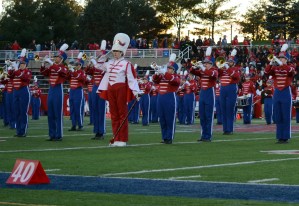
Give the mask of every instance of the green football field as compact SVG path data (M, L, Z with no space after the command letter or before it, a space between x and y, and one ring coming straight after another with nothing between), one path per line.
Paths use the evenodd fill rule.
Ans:
M47 117L43 117L39 120L29 120L29 127L27 137L23 138L13 137L15 131L1 125L0 130L0 205L173 205L299 205L299 124L292 120L292 138L289 144L275 144L275 125L266 125L263 119L254 119L251 125L243 125L241 120L237 120L234 135L222 135L222 127L214 124L214 137L212 142L196 142L200 135L199 119L194 125L177 125L175 139L172 145L160 144L161 139L160 126L156 123L146 127L139 124L130 124L128 146L124 148L114 148L108 146L110 138L112 137L110 120L107 120L107 133L104 140L91 140L93 126L87 125L89 116L85 118L84 131L67 131L71 126L71 122L67 116L64 121L64 137L62 142L53 142L45 141L48 137ZM21 186L4 184L11 173L17 159L39 160L51 181L49 185Z

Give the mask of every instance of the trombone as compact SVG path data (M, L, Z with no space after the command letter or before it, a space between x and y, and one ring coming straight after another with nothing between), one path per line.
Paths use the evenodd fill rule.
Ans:
M192 67L193 66L197 68L199 68L199 65L203 64L202 63L202 61L197 61L196 59L192 59L194 60L191 60Z

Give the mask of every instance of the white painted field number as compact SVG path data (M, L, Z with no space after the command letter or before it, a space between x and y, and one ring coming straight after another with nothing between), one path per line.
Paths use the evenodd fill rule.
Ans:
M35 168L35 164L33 162L29 162L25 167L25 162L23 161L22 160L16 169L12 174L11 177L13 177L13 182L17 182L20 177L20 182L23 183L27 182L32 176L34 172Z

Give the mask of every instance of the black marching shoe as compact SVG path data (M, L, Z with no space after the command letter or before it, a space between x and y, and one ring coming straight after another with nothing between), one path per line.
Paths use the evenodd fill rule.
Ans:
M68 131L76 131L76 126L72 126Z
M76 130L79 131L83 131L83 129L84 131L83 126L80 127Z
M172 140L164 140L159 143L166 144L172 144Z
M277 139L279 140L275 143L278 144L287 144L288 143L288 139Z
M103 134L98 133L93 137L90 139L95 140L100 140L104 139L104 138Z

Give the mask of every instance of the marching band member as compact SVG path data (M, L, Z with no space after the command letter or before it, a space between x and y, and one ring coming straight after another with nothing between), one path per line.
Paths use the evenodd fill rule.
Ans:
M235 65L235 61L234 59L237 52L236 49L234 49L228 59L228 63L225 63L218 69L220 80L221 85L220 90L220 96L223 125L223 135L232 135L234 130L235 109L236 105L238 88L238 84L240 80L240 68L236 66Z
M184 101L183 103L185 93L184 90L184 86L186 82L186 78L183 74L183 71L181 71L180 74L180 85L176 93L177 103L177 109L178 123L181 124L185 124L186 122L186 116L184 112Z
M88 99L89 115L89 121L88 125L93 125L94 119L92 103L92 91L94 83L93 81L92 74L92 70L89 68L93 68L90 64L92 63L89 63L88 66L86 66L84 70L86 75L87 75L86 82Z
M272 124L273 118L273 99L274 89L272 76L269 76L269 78L266 83L266 87L264 89L264 106L265 118L267 125Z
M70 112L71 116L72 126L69 130L70 131L82 131L83 129L83 123L84 115L83 117L84 112L83 112L85 100L83 91L83 87L86 81L86 76L84 70L83 72L84 61L82 58L83 54L84 53L80 52L75 62L73 64L75 65L70 65L69 68L68 72L67 77L70 81L70 89L69 96ZM76 129L76 126L78 126L78 129Z
M194 78L193 74L189 73L186 71L184 75L185 76L187 76L186 82L183 89L184 93L183 100L183 107L185 124L188 125L194 124L195 106L195 94L197 90L197 84Z
M180 76L175 73L178 69L178 65L175 62L176 54L171 54L170 58L170 62L168 63L166 71L162 68L158 68L156 72L153 76L153 82L159 85L157 104L158 113L160 124L162 135L162 142L160 143L167 144L172 144L174 137L175 133L177 105L176 92L179 87L180 83Z
M131 107L132 108L131 112L128 117L130 122L132 123L130 124L139 124L140 112L140 101L137 101L136 103L135 99L132 99L132 100L128 102L128 111ZM143 80L141 78L137 77L138 87L140 87L140 86L143 82ZM137 74L137 71L138 65L136 64L135 63L134 68L134 69Z
M152 85L151 82L148 81L149 74L149 70L147 70L147 71L144 78L142 84L139 84L139 87L143 94L140 99L140 106L142 113L142 125L145 126L149 126L150 108L150 93Z
M286 51L289 45L285 44L281 47L281 51L278 57L273 57L269 64L265 69L265 74L273 76L275 91L274 89L273 102L274 112L276 127L276 135L277 143L281 144L288 143L288 141L291 137L291 115L292 101L291 86L293 78L295 74L295 68L287 64Z
M38 120L40 116L40 111L41 101L40 97L41 93L41 89L38 86L37 78L38 77L34 76L34 84L32 88L31 89L31 98L32 114L32 120Z
M199 102L199 112L201 128L202 128L201 132L201 136L198 141L206 142L210 142L212 137L213 129L214 108L215 104L215 89L216 81L218 77L218 73L217 68L213 67L213 63L211 60L211 56L212 48L208 47L206 51L205 57L204 61L196 66L190 70L190 73L201 77L201 89L199 95L200 95Z
M9 126L11 130L12 129L15 129L14 108L13 110L13 78L8 77L8 76L7 72L6 74L3 74L1 78L1 84L5 85L5 88L2 90L3 94L4 113L3 121L4 125L4 127ZM12 65L11 67L10 62L7 68L8 71L11 70Z
M242 85L241 95L243 95L244 99L248 99L248 105L244 105L243 108L243 123L246 124L251 124L252 117L253 99L253 98L256 94L256 89L254 84L251 80L251 76L249 72L249 70L247 70L245 74L245 81Z
M270 125L272 123L273 119L273 99L274 89L272 76L269 76L269 78L266 83L266 87L264 89L264 108L265 118L267 125Z
M48 141L61 141L63 137L63 108L64 102L63 83L65 82L67 73L67 68L64 64L64 62L67 58L67 54L65 52L68 47L68 44L63 44L60 49L56 55L53 63L50 58L45 58L41 66L40 70L42 75L49 77L50 88L49 88L47 104L48 108L48 114L47 112L48 117L49 137ZM45 63L51 64L49 67L45 67Z
M157 84L153 84L151 89L150 96L150 120L152 123L156 123L158 122L157 105L158 90L158 86ZM152 80L152 77L151 78Z
M295 99L296 105L295 104L296 116L296 123L299 123L299 85L296 89L296 95Z
M30 96L29 85L32 74L30 70L27 68L28 60L26 57L26 49L22 49L19 60L18 65L15 64L13 69L8 72L8 73L13 79L13 86L14 90L13 95L13 101L14 111L16 123L16 137L26 137L28 125L28 113L30 102Z
M220 83L218 83L220 82L216 83L215 88L215 103L216 113L217 121L217 125L222 125L222 113L221 109L220 94Z
M109 100L109 105L111 116L112 132L113 130L114 138L110 142L110 146L125 147L128 140L128 123L127 114L128 112L127 103L135 97L136 99L140 93L136 76L137 76L133 66L129 61L125 60L124 56L129 45L130 39L128 35L123 33L119 33L115 35L112 48L113 56L114 58L103 64L102 66L96 65L96 67L106 72L98 88L101 92L100 94L102 98ZM105 58L106 56L102 57Z
M90 73L88 74L92 75L92 81L93 83L91 99L92 97L92 103L93 123L94 127L93 128L93 133L96 135L90 139L94 140L100 140L104 139L104 135L106 132L106 100L100 97L98 93L98 88L102 80L105 73L104 71L100 70L95 67L97 65L102 65L106 62L100 57L106 54L106 40L102 40L100 48L100 53L99 57L96 62L93 58L92 61L92 65L89 69Z

